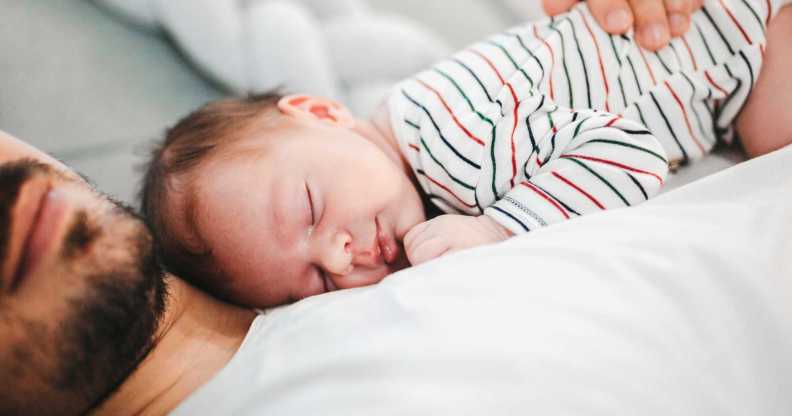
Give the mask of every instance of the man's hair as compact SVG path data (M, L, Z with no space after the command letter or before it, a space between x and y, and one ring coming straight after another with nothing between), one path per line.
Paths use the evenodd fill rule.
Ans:
M250 135L254 130L271 125L277 113L277 103L283 96L276 91L244 97L223 99L211 102L190 113L167 131L164 139L152 148L148 162L143 167L144 174L139 194L139 198L142 212L152 229L160 250L161 261L168 270L202 289L209 289L222 296L224 287L217 285L220 272L211 257L211 251L195 252L175 236L169 222L167 208L169 195L180 190L175 188L173 179L178 176L189 183L191 173L200 165L223 148ZM193 227L187 212L180 212L187 220L187 225Z

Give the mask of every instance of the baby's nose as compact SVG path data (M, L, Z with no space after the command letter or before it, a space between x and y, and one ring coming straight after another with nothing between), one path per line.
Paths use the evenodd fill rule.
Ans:
M345 232L338 232L331 236L327 244L319 254L318 261L323 269L331 274L340 275L344 275L350 273L354 267L353 262L353 256L351 248L351 236Z

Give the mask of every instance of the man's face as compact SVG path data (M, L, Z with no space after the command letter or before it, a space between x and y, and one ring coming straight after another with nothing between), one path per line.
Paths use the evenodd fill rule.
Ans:
M0 165L0 370L0 414L76 413L84 411L108 395L135 367L149 349L163 308L164 283L162 274L152 256L152 240L144 225L125 208L98 194L82 181L68 176L37 162L23 160Z

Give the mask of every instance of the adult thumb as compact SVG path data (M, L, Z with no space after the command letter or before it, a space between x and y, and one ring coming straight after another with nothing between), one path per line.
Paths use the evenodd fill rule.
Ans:
M547 15L552 16L556 15L563 12L568 11L578 0L542 0L543 9Z

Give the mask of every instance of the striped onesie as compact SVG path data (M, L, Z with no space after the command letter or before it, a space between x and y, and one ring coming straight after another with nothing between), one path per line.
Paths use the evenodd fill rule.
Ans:
M475 44L396 86L388 100L391 125L400 147L428 197L444 212L489 216L517 234L586 213L638 203L659 192L670 164L686 164L707 154L719 140L730 142L733 135L732 123L750 93L763 60L766 24L786 0L706 0L703 9L693 15L689 32L655 54L639 48L631 35L609 35L597 25L584 2L563 15L519 26Z

